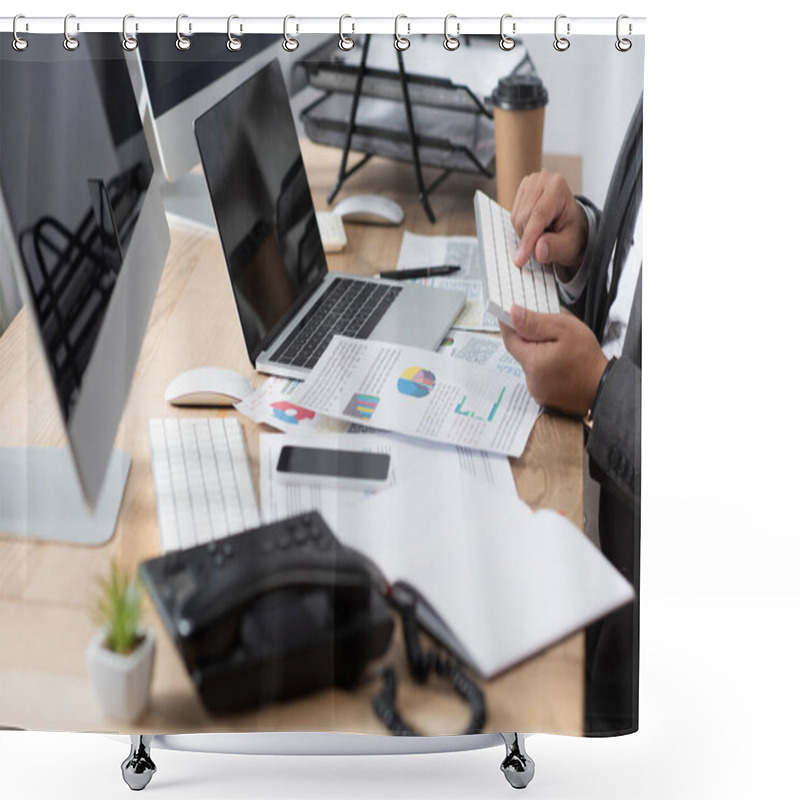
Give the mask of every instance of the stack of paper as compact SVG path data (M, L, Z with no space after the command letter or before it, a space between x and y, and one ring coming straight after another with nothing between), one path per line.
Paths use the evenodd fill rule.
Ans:
M413 586L439 614L462 645L468 661L487 679L553 644L634 598L632 587L585 536L563 516L551 510L532 512L526 504L505 492L494 492L470 477L462 476L433 483L425 479L407 483L374 495L360 504L340 508L336 519L327 520L341 541L369 555L390 581L404 580Z

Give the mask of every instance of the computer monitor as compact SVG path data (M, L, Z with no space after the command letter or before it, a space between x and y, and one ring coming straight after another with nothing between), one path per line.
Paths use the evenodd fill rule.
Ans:
M62 417L68 448L2 448L0 463L0 529L37 538L99 543L112 536L130 462L129 456L113 447L169 246L169 232L119 34L87 34L76 51L65 51L61 37L49 35L32 36L26 53L0 47L0 229L48 369L49 383Z
M145 125L151 136L151 148L157 155L165 182L161 188L167 213L183 221L211 231L217 230L203 175L190 172L201 163L194 135L194 120L268 62L283 52L281 35L262 34L248 35L242 38L243 46L237 51L230 51L218 34L197 34L190 37L191 46L182 52L176 48L176 37L171 34L149 34L140 38L140 45L129 60L134 80L143 84Z

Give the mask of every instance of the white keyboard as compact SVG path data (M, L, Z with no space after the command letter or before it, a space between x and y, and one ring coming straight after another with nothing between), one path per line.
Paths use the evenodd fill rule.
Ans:
M166 553L219 539L259 525L260 517L241 426L235 418L195 418L149 419L149 430L152 472L155 489L162 551Z
M542 265L532 257L520 270L512 261L518 247L519 239L511 222L510 213L482 192L476 190L474 203L479 245L483 263L483 283L487 309L501 321L511 326L510 310L513 304L535 311L549 313L559 313L560 306L553 265Z
M322 242L324 252L338 252L344 249L347 243L347 239L343 221L340 215L334 212L317 212L316 216Z

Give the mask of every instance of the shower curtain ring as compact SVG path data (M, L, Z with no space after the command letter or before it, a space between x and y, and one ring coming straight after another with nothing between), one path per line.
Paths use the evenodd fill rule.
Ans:
M407 50L410 46L410 41L408 38L400 36L399 31L399 21L402 19L407 19L407 16L402 14L395 17L395 39L394 46L396 50L401 52ZM410 23L406 22L407 30L407 34L410 34Z
M444 27L444 36L443 45L446 50L452 52L458 49L460 45L460 40L457 38L460 33L460 22L457 21L456 26L456 36L451 36L448 31L448 24L450 19L457 19L456 14L449 14L445 16Z
M513 50L517 42L512 38L507 36L504 31L505 20L513 18L511 14L503 14L500 20L500 37L499 46L502 50L507 51ZM516 23L512 21L512 36L516 34Z
M64 19L64 38L63 47L69 51L74 51L79 47L80 43L78 39L70 35L68 30L69 20L76 18L76 14L67 14ZM76 32L80 30L79 23L76 23Z
M20 52L25 50L28 46L29 42L25 39L19 36L17 29L18 20L25 19L25 15L18 14L13 19L12 29L13 37L12 45L16 51ZM26 31L28 27L26 22Z
M189 18L187 14L179 14L176 19L176 48L182 51L188 50L191 46L191 40L182 34L180 28L181 19ZM189 27L189 31L191 32L192 27L190 22Z
M227 26L227 33L228 39L226 46L230 52L238 52L242 47L242 40L232 35L231 26L233 20L239 19L239 17L235 15L231 15L228 19ZM242 31L242 27L240 24L240 32Z
M343 30L343 24L345 19L352 19L351 15L345 14L340 17L339 24L339 34L340 38L338 45L341 50L346 51L352 50L355 44L353 39L344 35ZM355 32L355 27L354 23L351 23L351 32Z
M564 36L560 36L558 28L560 19L566 19L566 15L560 14L555 17L554 26L554 37L555 37L553 45L556 50L560 52L565 52L570 46L570 40ZM566 28L566 35L570 35L570 23L567 21Z
M617 18L616 27L616 37L615 48L621 52L625 52L631 49L632 43L630 39L626 38L622 38L620 33L621 29L621 21L625 19L629 19L627 15L621 15ZM628 34L632 34L632 26L630 22L628 24Z
M126 51L133 52L138 48L138 39L134 36L129 35L127 32L127 23L129 19L135 19L134 15L128 14L123 17L122 28L122 46ZM138 24L136 24L135 28L138 32Z
M297 50L299 46L299 41L295 38L289 36L287 28L289 20L294 20L297 18L291 15L287 15L284 19L283 31L284 39L282 46L288 52L293 52ZM296 32L299 32L299 26L296 22Z

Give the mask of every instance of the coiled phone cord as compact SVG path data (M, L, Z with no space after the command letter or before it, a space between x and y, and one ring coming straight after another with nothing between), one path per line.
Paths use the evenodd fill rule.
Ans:
M480 733L487 719L484 694L480 687L466 675L458 661L453 657L431 649L426 650L421 646L416 609L416 599L400 602L395 596L390 598L400 614L409 668L412 676L417 683L426 683L431 671L449 681L458 695L467 702L470 708L471 718L465 734ZM394 735L414 736L421 735L403 719L396 707L396 675L393 667L386 667L383 671L383 685L373 698L373 707L380 719Z

